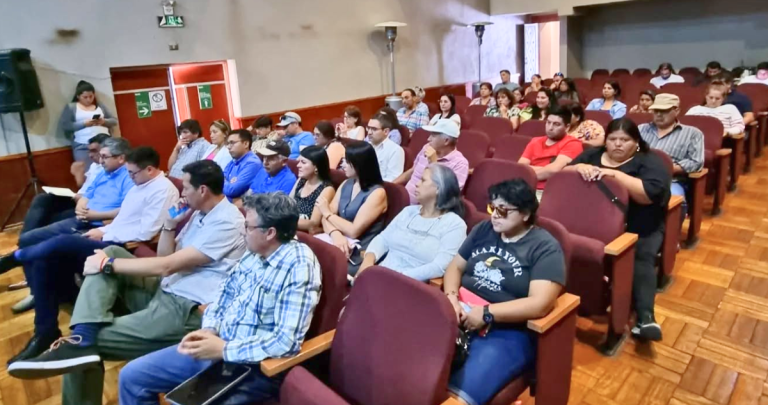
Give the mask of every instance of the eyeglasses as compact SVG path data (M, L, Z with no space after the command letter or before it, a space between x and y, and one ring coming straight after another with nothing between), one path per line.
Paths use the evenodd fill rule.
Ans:
M135 171L128 170L129 175L132 179L134 177L143 171L147 169L148 168L145 168Z
M236 144L241 142L241 140L236 140L238 141L229 141L227 142L227 146L230 147L236 145Z
M246 223L245 226L246 232L251 232L257 229L267 230L272 227L261 225L253 226Z
M101 154L100 155L99 154L100 158L100 159L105 160L112 158L115 158L115 156L108 156Z
M367 126L366 128L368 132L375 132L381 130L382 128L373 127L371 126Z
M519 212L519 209L510 207L510 208L499 206L489 203L487 206L487 211L489 215L494 215L495 212L499 217L503 218L507 218L511 212Z

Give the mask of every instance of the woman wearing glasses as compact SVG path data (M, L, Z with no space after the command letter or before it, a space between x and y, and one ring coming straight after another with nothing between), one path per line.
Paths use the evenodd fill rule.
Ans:
M362 125L362 116L360 110L355 106L349 106L345 109L343 123L336 124L336 132L339 137L352 139L361 141L364 140L366 133L365 129Z
M470 352L464 364L453 371L449 381L449 389L468 404L486 404L507 383L534 367L535 355L534 337L530 335L526 327L526 321L545 316L551 311L565 283L565 260L559 243L545 230L534 225L538 203L533 189L520 178L493 185L489 190L491 219L475 226L448 267L443 280L443 289L455 312L460 324L470 332Z
M400 212L381 234L374 238L367 250L358 274L377 263L400 273L421 281L443 276L448 265L466 237L466 225L462 218L463 214L458 181L453 171L448 167L435 163L426 168L415 192L418 205L411 205Z

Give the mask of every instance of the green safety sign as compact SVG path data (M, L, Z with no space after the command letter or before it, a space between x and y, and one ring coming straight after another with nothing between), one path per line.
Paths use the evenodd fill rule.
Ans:
M149 92L134 92L137 112L139 118L144 118L151 117L152 113L151 107L150 103Z
M198 95L200 107L201 110L208 109L212 109L213 105L210 87L210 85L198 85L197 87L198 91Z

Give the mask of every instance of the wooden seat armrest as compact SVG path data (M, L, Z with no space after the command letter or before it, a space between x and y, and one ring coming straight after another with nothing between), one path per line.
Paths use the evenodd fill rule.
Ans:
M618 256L631 247L637 242L638 238L638 234L628 233L626 232L621 235L604 247L604 253L610 255L614 256Z
M429 285L442 289L443 283L443 278L441 277L439 278L434 278L429 280Z
M141 243L145 243L149 245L157 245L159 242L160 238L160 234L158 233L149 241L143 241L139 242L135 241L131 242L127 242L124 247L128 250L135 250Z
M716 151L715 150L715 155L718 156L727 156L731 155L732 151L733 150L728 148L724 148Z
M705 177L707 175L708 171L708 169L706 168L702 168L701 170L696 172L690 173L688 173L688 178L692 179L696 179Z
M739 134L726 134L726 137L737 140L743 139L745 138L745 134L743 132Z
M137 249L139 245L142 242L126 242L124 246L126 250L133 250Z
M105 219L107 220L103 220L102 223L105 226L111 224L113 221L113 219Z
M768 116L768 112L764 111L762 111L757 113L758 116ZM757 125L757 121L753 121L748 125L753 126Z
M448 399L441 403L443 404L440 405L465 405L465 403L455 398L451 397L448 398Z
M270 358L260 362L260 369L266 376L271 377L283 372L296 365L308 360L325 351L330 349L335 334L335 330L333 330L306 341L302 345L299 353L294 356L282 358Z
M684 201L684 199L682 196L674 195L672 196L671 196L669 201L668 203L667 210L670 211L681 205Z
M474 168L469 168L468 173L468 175L472 175L474 170Z
M567 293L566 293L557 298L555 306L549 314L542 318L527 321L527 328L540 334L544 333L557 323L561 319L576 309L580 303L580 297Z

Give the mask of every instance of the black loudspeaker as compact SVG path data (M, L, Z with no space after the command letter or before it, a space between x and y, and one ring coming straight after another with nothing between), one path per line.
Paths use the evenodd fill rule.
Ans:
M0 113L30 111L40 109L44 106L37 76L32 63L29 49L9 49L0 51Z

